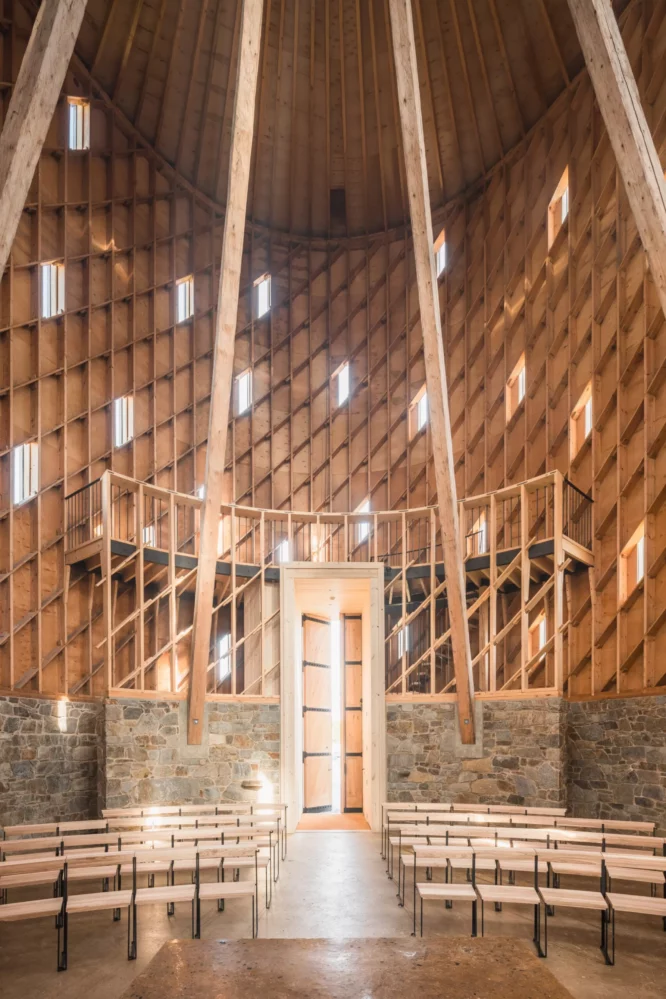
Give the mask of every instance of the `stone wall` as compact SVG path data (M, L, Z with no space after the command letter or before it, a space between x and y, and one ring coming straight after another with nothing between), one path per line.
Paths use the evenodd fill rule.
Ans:
M567 715L567 766L568 806L574 814L587 817L655 820L662 832L666 832L666 696L640 697L569 703Z
M103 704L32 698L0 697L0 825L45 821L53 819L74 820L95 816L98 810L97 789L97 766L98 728L103 709Z
M203 799L208 801L256 799L256 793L242 788L242 781L249 779L261 779L273 786L274 801L279 799L279 744L280 712L279 705L221 702L207 704L202 746L187 746L187 718L185 702L118 699L106 703L104 720L105 736L104 769L100 771L101 795L107 807L121 807L150 803L193 803Z
M547 803L562 807L566 802L565 771L565 752L566 704L559 698L535 698L522 700L479 701L476 705L477 746L470 747L460 744L455 704L451 703L387 704L388 799L409 801L430 800L537 805Z
M387 704L388 799L394 800L449 800L488 803L568 805L573 815L654 820L666 833L666 696L568 703L558 698L476 702L477 745L470 747L460 744L455 707L453 703ZM203 745L188 746L185 702L117 699L106 704L0 697L0 825L54 819L79 819L99 814L100 808L150 803L253 798L257 794L242 787L244 779L263 779L279 797L279 705L207 703Z

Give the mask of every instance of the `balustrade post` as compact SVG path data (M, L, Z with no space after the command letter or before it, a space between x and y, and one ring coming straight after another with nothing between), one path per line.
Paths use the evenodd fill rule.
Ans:
M101 480L102 536L101 565L103 585L103 611L105 634L105 657L106 691L107 695L113 684L112 605L111 578L111 539L112 527L111 486L111 474L108 470L103 473Z
M135 669L139 678L139 685L141 690L145 689L144 667L145 657L144 639L145 633L144 600L144 571L145 567L144 556L144 514L145 500L144 485L140 481L138 496L135 509L135 525L137 542L136 551L136 557L135 590L139 613L138 618L138 639L135 643Z
M521 691L527 691L528 681L526 667L529 657L528 653L529 639L529 614L526 607L529 602L530 580L529 549L529 526L528 495L525 485L520 486L520 536L521 558L521 614L520 618L521 638Z
M436 566L436 522L435 509L431 507L430 514L430 590L431 594L430 607L430 671L431 675L430 686L430 694L436 694L436 652L435 647L436 625L436 603L435 592L437 587Z
M555 686L561 694L563 690L563 635L562 631L563 617L563 503L564 480L561 472L555 470L554 475L554 630L554 660Z
M235 507L230 507L230 543L231 565L231 590L232 598L230 604L231 648L231 665L232 669L231 684L231 694L236 695L236 632L237 628L236 613L236 524ZM217 626L217 614L215 617L215 623ZM217 637L215 634L214 643Z
M175 692L178 686L177 679L177 650L176 646L177 624L176 581L175 554L177 543L176 534L175 495L170 492L168 511L168 568L169 604L170 658L171 690Z
M259 530L259 537L260 555L259 559L260 575L259 583L260 587L260 654L261 676L261 688L259 692L262 696L265 691L266 659L265 640L266 593L265 589L264 548L265 514L263 510L260 515Z
M497 566L497 504L495 494L491 492L489 513L490 519L490 555L489 570L490 574L489 615L489 640L490 644L488 670L489 668L489 677L488 690L496 691L497 667L496 650L497 618L497 597L496 588Z

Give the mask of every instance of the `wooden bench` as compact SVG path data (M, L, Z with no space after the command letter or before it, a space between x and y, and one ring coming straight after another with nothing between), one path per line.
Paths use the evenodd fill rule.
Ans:
M471 937L477 937L477 905L478 899L476 891L472 884L460 884L427 882L427 883L416 883L416 891L420 900L420 935L423 936L423 901L444 901L448 907L455 901L470 901L472 905Z
M67 921L64 898L57 897L17 902L0 905L0 922L4 922L39 919L49 917L55 917L55 925L57 932L57 971L66 971L67 963ZM61 941L61 932L63 936Z
M607 943L607 934L605 956L608 964L615 965L615 933L616 913L631 913L662 918L663 929L666 931L666 898L659 898L611 892L606 892L606 899L610 908L611 949L609 954Z
M252 928L252 937L256 938L258 931L258 905L256 884L249 882L207 882L199 885L196 902L196 909L197 937L200 937L200 902L214 900L218 902L218 911L222 911L224 901L232 898L247 897L251 898Z
M596 911L601 914L601 948L605 956L607 952L606 939L608 903L601 891L592 891L556 888L539 888L538 893L544 905L544 922L543 957L547 957L548 935L548 916L554 912L556 906L561 906L567 908L582 909Z

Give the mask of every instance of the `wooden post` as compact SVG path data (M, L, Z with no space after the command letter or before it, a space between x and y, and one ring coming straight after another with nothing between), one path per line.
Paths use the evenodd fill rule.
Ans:
M258 62L262 28L263 0L243 0L242 19L230 155L230 164L221 261L206 465L195 604L188 712L188 743L197 745L202 742L206 682L215 580L218 529L223 492L223 482L232 381L239 292L254 125Z
M391 27L411 221L424 354L434 464L441 528L441 534L461 735L463 743L474 743L473 684L470 646L466 609L465 583L462 562L450 422L438 292L433 249L433 241L418 74L411 5L411 0L389 0Z
M637 87L615 15L609 0L568 0L570 9L595 93L642 242L645 249L663 312L666 317L666 184L661 164L643 110Z
M113 526L111 499L111 491L110 474L108 470L103 473L100 484L102 513L102 536L101 567L103 590L103 605L104 629L106 641L105 648L105 671L106 675L105 690L107 694L114 684L113 665L113 627L111 577L112 560L111 555L111 537Z
M18 74L0 138L0 276L4 272L33 177L64 81L88 0L42 0Z

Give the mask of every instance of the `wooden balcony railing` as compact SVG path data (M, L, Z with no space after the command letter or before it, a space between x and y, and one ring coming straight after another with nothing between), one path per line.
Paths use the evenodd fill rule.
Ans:
M218 569L207 687L210 696L276 696L279 690L279 568L284 562L384 562L386 587L386 690L391 697L455 695L438 512L435 507L364 513L341 513L265 510L231 504L220 507ZM476 689L491 694L506 691L561 691L564 681L564 573L573 566L592 564L592 500L554 471L524 483L459 501L462 553L467 579L468 613ZM66 555L69 563L99 558L104 594L104 650L108 690L172 692L186 688L197 564L201 499L108 472L66 498Z

